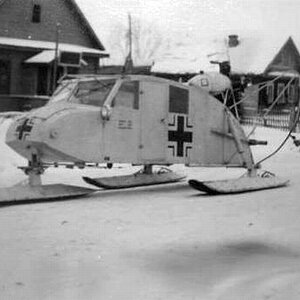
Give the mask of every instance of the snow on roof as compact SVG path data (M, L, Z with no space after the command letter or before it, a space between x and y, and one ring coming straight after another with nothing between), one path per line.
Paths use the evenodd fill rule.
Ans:
M284 37L255 35L249 36L246 35L239 37L239 45L235 47L229 48L225 38L211 38L210 42L208 37L206 42L197 43L192 40L184 43L176 44L169 46L168 50L156 60L152 68L152 72L171 73L198 73L200 70L205 71L218 71L218 65L210 62L219 62L230 61L232 73L245 74L251 73L260 74L264 72L288 39L288 36Z
M294 77L298 78L299 77L299 73L298 72L294 70L289 70L291 71L276 71L268 72L268 76L269 75L276 77L280 76L283 77L288 77L292 78Z
M282 38L267 36L253 36L251 37L243 37L239 38L239 45L232 48L228 48L229 60L230 60L231 68L232 73L236 73L243 74L251 73L260 74L264 72L268 66L272 61L285 43L289 37Z
M47 64L53 61L55 57L55 50L45 50L35 55L30 58L26 60L25 59L25 63L45 63Z
M39 50L44 49L55 49L55 42L41 41L37 40L25 39L20 39L4 37L0 37L0 46L9 46L26 48L30 48ZM64 51L91 54L102 56L106 56L108 54L104 51L98 50L99 49L90 48L78 45L63 43L59 43L59 50Z
M161 73L177 73L181 74L188 73L199 73L199 71L219 71L218 65L210 63L209 54L215 52L218 47L213 43L202 43L196 45L192 43L187 42L185 43L177 43L173 45L169 45L166 50L157 57L151 69L152 72Z
M158 73L171 73L175 74L194 73L198 73L201 71L218 71L217 67L218 66L209 64L205 59L193 58L189 59L187 58L183 59L173 58L169 58L171 59L167 59L160 61L155 62L151 69L151 72Z

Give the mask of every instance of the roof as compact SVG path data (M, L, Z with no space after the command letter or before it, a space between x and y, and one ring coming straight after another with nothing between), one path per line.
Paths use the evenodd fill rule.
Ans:
M25 59L25 63L45 63L47 64L51 62L55 59L55 50L45 50L33 56L26 60Z
M270 36L255 36L251 37L239 38L239 45L232 48L228 48L229 59L231 66L231 72L234 73L244 74L251 73L260 74L264 72L287 41L287 37L283 38L273 38Z
M170 73L174 74L195 73L199 73L199 71L218 71L219 69L217 65L211 64L207 54L215 52L216 47L212 44L207 43L199 45L190 44L187 42L173 45L168 47L164 52L159 55L152 66L151 71L157 73Z
M27 39L19 39L4 37L0 37L0 46L13 47L27 48L39 50L51 50L55 49L55 42L42 41ZM105 57L109 55L104 51L98 49L92 48L71 44L63 43L59 43L59 50L64 51L74 52L88 54Z
M90 36L95 42L100 50L104 51L106 49L100 41L95 32L88 21L83 13L79 7L75 0L67 0L74 9L74 10L77 14L81 20L82 24L87 28L87 32Z
M231 72L239 74L250 74L248 73L260 74L264 73L275 57L286 44L291 39L296 48L297 48L292 38L285 37L257 35L248 36L246 35L239 38L239 46L228 48L224 38L211 38L200 44L192 40L178 45L174 45L166 52L157 59L151 70L152 72L165 73L197 73L201 70L206 72L219 70L217 64L212 65L211 62L219 62L229 61L231 66Z

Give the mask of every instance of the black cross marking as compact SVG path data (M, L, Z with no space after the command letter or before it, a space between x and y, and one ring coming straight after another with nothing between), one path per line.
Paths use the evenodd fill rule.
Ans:
M26 138L31 131L33 126L32 124L27 124L31 122L31 120L29 119L25 119L25 121L20 125L16 128L16 132L18 133L18 139L21 140Z
M171 142L176 142L177 144L177 156L179 157L183 157L184 151L184 143L192 143L193 139L193 133L191 132L184 131L185 125L185 117L181 116L177 116L177 130L175 131L170 130L168 133L168 141ZM171 149L174 146L170 146Z

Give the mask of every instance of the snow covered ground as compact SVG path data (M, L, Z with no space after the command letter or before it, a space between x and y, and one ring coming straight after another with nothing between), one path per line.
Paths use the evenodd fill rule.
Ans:
M7 299L185 299L300 299L300 201L300 152L290 140L279 153L263 164L263 168L291 180L289 187L235 195L209 196L190 189L186 183L118 191L103 191L84 198L68 201L0 207L0 299ZM24 160L9 149L3 142L10 119L0 119L0 183L2 187L11 185L25 178L16 166L26 164ZM45 182L59 182L85 185L80 178L82 173L92 175L103 173L113 174L131 172L131 167L121 169L105 170L86 170L50 169L46 171ZM269 140L269 146L253 146L255 158L259 160L276 148L285 136L286 132L258 127L253 138ZM174 168L187 174L188 178L212 179L239 176L240 170L187 168L176 166Z

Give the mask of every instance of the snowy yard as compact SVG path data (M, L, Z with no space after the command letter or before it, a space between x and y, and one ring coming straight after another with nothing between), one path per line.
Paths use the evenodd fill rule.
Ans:
M186 182L171 185L116 191L103 191L77 200L1 207L0 212L1 235L0 240L0 299L129 299L223 299L300 299L300 190L300 152L289 139L283 150L262 165L264 169L290 179L290 185L284 188L234 195L208 196L189 188ZM0 123L0 186L10 186L25 178L16 166L27 163L8 149L4 143L5 131L10 121L2 119ZM132 172L130 167L122 169L104 170L86 170L50 169L46 171L45 182L59 182L85 185L80 178L81 174L118 173ZM276 148L287 133L271 129L257 128L254 138L269 140L269 146L253 146L255 158L259 160ZM186 173L189 178L212 179L239 176L240 170L186 168L176 165L174 168Z

